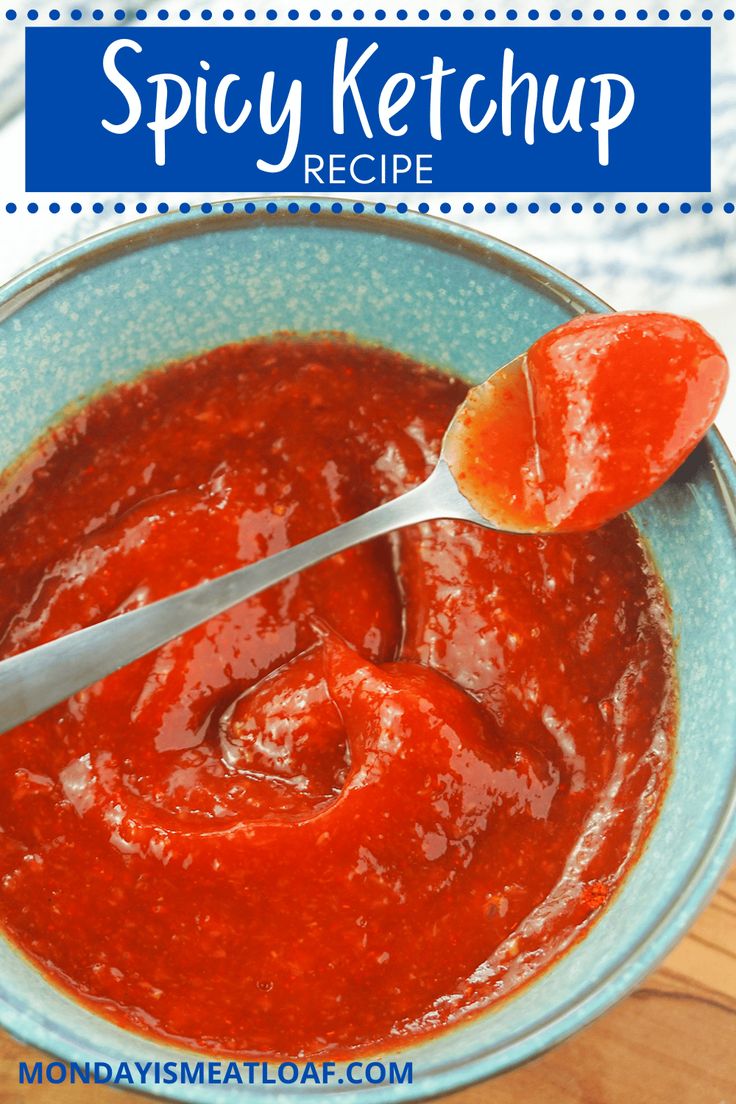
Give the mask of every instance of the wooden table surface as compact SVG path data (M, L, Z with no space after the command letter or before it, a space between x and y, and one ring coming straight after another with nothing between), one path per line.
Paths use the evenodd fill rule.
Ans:
M451 1104L736 1104L736 866L694 927L643 986L584 1031L532 1063L499 1078L454 1095ZM44 1057L0 1032L0 1104L129 1104L141 1104L143 1097L109 1088L89 1086L18 1086L18 1061Z

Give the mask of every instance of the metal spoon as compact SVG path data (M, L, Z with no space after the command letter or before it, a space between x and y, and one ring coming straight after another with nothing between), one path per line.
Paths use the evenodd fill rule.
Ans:
M0 661L0 733L9 730L242 601L339 552L373 538L419 522L438 519L458 519L493 529L502 528L477 512L460 491L442 454L436 468L422 484L397 498L313 538L257 562L126 613L118 615ZM521 356L501 370L512 371L521 365Z

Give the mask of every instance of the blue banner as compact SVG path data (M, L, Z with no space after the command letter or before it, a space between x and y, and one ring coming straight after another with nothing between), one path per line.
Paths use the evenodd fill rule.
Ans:
M378 29L266 28L43 28L26 31L26 188L32 192L220 191L224 192L337 190L471 192L706 191L710 189L710 30L703 28L382 28Z

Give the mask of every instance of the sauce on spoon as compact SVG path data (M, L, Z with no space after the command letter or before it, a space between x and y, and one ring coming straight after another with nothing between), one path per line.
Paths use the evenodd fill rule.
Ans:
M560 326L533 343L527 354L470 391L446 435L443 452L463 494L482 515L497 520L501 527L529 532L592 530L636 504L661 486L698 443L714 419L726 388L728 369L723 351L698 323L668 314L636 312L578 317Z

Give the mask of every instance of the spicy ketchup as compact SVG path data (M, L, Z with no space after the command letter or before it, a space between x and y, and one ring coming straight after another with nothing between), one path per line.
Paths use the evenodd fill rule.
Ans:
M713 421L726 390L728 367L722 349L698 323L673 315L643 311L600 315L582 315L554 329L534 343L524 356L472 390L448 431L444 451L460 489L480 513L508 529L523 531L571 531L593 528L631 508L662 485L697 444Z
M75 997L128 1028L209 1051L261 1056L341 1055L425 1036L519 988L580 937L609 900L646 839L668 779L676 714L671 632L666 598L631 521L621 516L600 530L561 536L512 536L450 521L426 523L347 551L255 596L0 739L0 920L6 933L45 973ZM461 382L397 355L338 339L278 338L225 347L112 390L60 425L4 483L0 513L0 653L3 657L279 551L394 497L424 479L437 461L443 433L467 389Z

